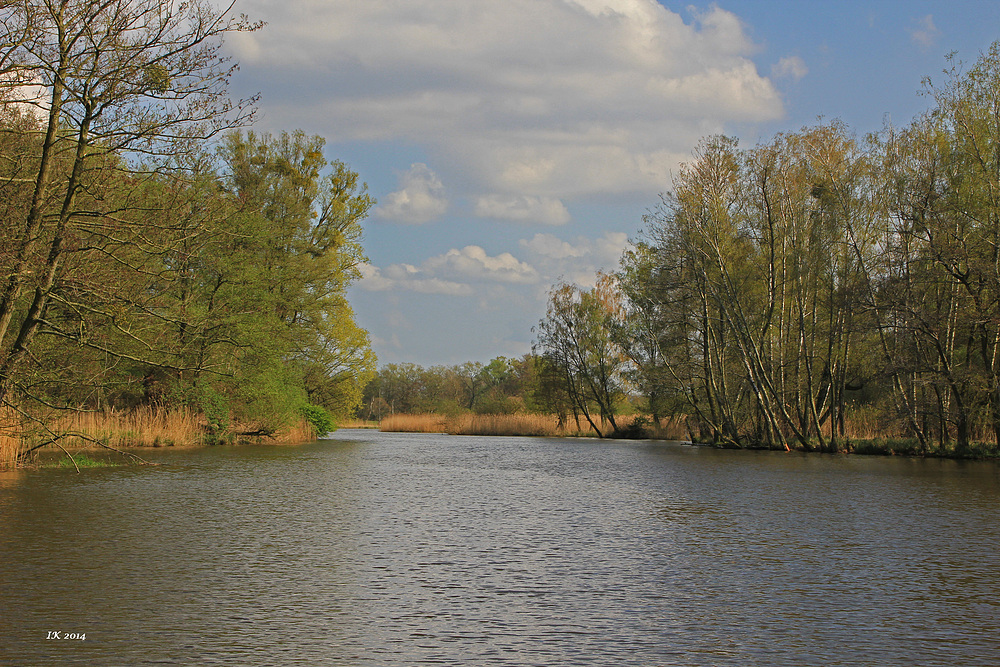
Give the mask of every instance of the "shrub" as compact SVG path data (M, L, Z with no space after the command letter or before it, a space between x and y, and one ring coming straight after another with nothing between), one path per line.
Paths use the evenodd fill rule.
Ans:
M311 404L307 404L300 409L306 420L312 425L316 432L317 437L322 437L337 428L332 417L326 409L320 406Z

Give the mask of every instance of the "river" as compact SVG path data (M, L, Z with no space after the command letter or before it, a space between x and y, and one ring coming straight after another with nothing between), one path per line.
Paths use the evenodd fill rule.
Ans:
M0 473L0 665L307 665L312 666L463 665L1000 665L1000 464L977 462L712 450L672 443L404 434L346 430L309 445L151 450L156 467L28 470Z

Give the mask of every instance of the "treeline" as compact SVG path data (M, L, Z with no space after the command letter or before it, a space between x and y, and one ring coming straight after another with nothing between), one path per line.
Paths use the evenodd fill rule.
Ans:
M5 231L0 240L0 401L4 426L40 430L57 443L62 434L51 431L55 409L109 410L151 406L186 408L203 414L211 437L224 440L238 431L270 435L306 415L320 431L330 428L330 416L352 413L375 366L366 331L358 327L344 293L363 260L360 223L375 203L347 165L323 158L324 140L297 132L272 136L240 131L251 120L253 100L232 103L226 92L234 67L219 51L227 33L257 29L244 18L232 18L206 1L137 0L45 2L28 0L3 4L0 40L0 210Z
M486 364L471 361L458 365L425 368L415 364L388 364L381 367L365 388L363 401L356 415L364 419L377 421L398 414L431 414L452 417L469 414L490 415L538 414L556 416L555 429L573 428L577 431L589 429L585 412L577 409L560 383L558 374L547 358L531 354L518 358L496 357ZM633 415L637 408L632 397L624 394L617 396L611 413ZM608 427L596 424L598 434Z
M365 388L363 399L358 415L367 420L380 420L393 414L415 414L430 413L451 416L464 413L491 414L511 414L536 411L534 361L531 356L515 359L500 356L487 363L469 362L460 365L424 367L412 363L388 364L381 367Z
M996 44L970 68L953 61L943 86L925 85L933 108L902 129L889 128L861 142L840 122L825 123L744 150L726 136L706 139L674 178L673 188L647 217L644 235L624 256L618 273L601 277L593 290L560 284L553 289L547 315L538 328L539 351L556 370L565 393L583 413L608 415L616 396L640 391L653 418L684 413L695 438L724 445L840 451L851 446L852 424L863 416L884 435L911 439L914 451L969 453L976 443L1000 443L1000 48Z

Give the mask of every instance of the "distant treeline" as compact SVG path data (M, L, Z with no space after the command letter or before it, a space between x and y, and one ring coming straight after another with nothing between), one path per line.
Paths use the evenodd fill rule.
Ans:
M556 415L556 428L590 429L585 410L578 409L564 389L556 370L546 358L530 354L519 358L496 357L486 364L471 362L458 365L425 368L415 364L388 364L381 367L366 387L358 416L370 420L379 420L398 414L433 414L451 417L468 414L492 415L534 414ZM634 415L641 405L641 398L622 393L618 396L613 413ZM607 435L612 431L597 422L597 434Z
M354 171L323 156L324 140L298 132L273 136L238 131L251 120L252 102L231 103L225 90L234 68L219 52L225 33L257 29L243 18L223 16L210 2L173 3L164 1L98 3L73 1L4 4L0 40L0 217L0 427L33 429L57 443L60 433L44 434L56 409L127 409L140 405L192 409L204 415L209 430L220 439L237 428L267 435L307 416L319 430L329 426L329 413L347 415L356 407L375 366L367 333L358 327L344 293L363 260L360 223L375 203Z
M840 122L825 123L743 150L729 137L707 138L675 176L672 189L646 218L645 233L623 257L619 272L601 276L592 290L564 284L553 287L547 314L537 329L538 351L577 410L612 417L620 397L639 392L653 417L686 413L696 437L723 445L843 450L858 419L879 425L875 435L912 438L917 452L969 453L976 443L1000 443L1000 50L996 44L970 68L953 61L941 86L925 83L932 108L903 129L891 128L860 141Z

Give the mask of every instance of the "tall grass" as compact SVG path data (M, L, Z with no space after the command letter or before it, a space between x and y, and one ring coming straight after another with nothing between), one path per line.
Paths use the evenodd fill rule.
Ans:
M391 432L444 433L448 432L446 416L432 414L394 414L381 420L379 427L380 431Z
M63 447L84 448L104 445L116 448L139 447L178 447L204 445L206 431L204 418L195 411L185 408L140 407L129 411L75 412L65 414L54 420L50 426L52 431L67 435L58 440Z
M298 444L313 441L317 439L318 435L315 428L312 423L305 419L300 419L294 424L279 431L269 438L266 442L281 444Z
M448 432L459 435L552 436L557 435L557 421L555 417L546 415L522 414L491 415L486 414L464 414L448 420Z
M561 428L555 415L524 414L519 413L502 415L465 414L451 417L434 414L397 414L384 418L379 425L380 430L390 432L447 433L457 435L505 435L553 437L558 436L595 437L596 433L584 419L578 425L572 420ZM656 426L644 419L637 424L636 434L655 439L682 440L688 438L684 418L661 420L660 426ZM621 430L629 429L640 416L623 416L615 419ZM610 423L595 420L605 435L609 435L612 430Z
M0 406L0 469L15 467L22 449L22 432L20 416L9 406Z
M30 435L19 427L18 415L9 409L0 408L0 467L14 467L21 452L44 444L72 450L108 447L116 449L151 447L194 447L219 442L208 428L208 422L204 415L186 408L167 408L146 406L127 411L75 412L62 413L47 421L44 428L35 427ZM225 438L224 442L264 442L282 444L309 442L316 438L315 428L306 420L302 419L270 436L239 436L239 429Z
M379 422L375 421L358 419L346 419L342 420L337 420L337 428L354 429L379 429Z

